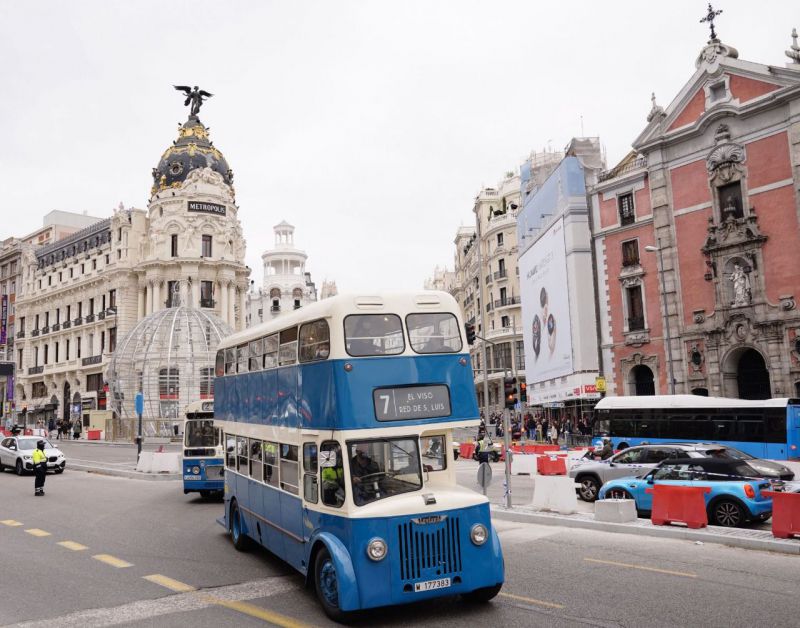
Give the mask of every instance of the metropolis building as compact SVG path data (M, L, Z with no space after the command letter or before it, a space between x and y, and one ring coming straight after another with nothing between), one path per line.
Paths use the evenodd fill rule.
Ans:
M86 425L89 411L108 409L107 369L119 341L145 317L177 305L190 306L218 318L234 331L244 327L249 270L244 263L245 244L234 198L233 173L221 152L211 143L207 129L195 114L180 126L177 140L165 150L154 172L147 210L119 208L110 216L38 249L26 248L21 259L22 292L16 299L16 407L26 408L30 419L69 418L82 411Z

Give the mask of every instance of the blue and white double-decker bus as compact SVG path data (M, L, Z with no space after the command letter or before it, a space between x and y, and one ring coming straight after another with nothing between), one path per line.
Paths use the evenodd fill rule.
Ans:
M204 497L222 494L224 487L224 461L222 447L221 430L214 425L214 399L194 401L186 406L183 430L184 437L183 458L182 462L184 494L198 492Z
M452 449L452 429L479 425L470 359L456 301L446 292L414 294L336 297L320 301L224 339L216 357L215 424L223 429L227 445L225 480L225 516L221 520L238 550L257 542L302 572L313 585L326 614L341 621L350 611L417 601L441 595L460 594L472 600L487 601L498 593L504 580L504 562L498 537L492 526L487 498L457 484Z

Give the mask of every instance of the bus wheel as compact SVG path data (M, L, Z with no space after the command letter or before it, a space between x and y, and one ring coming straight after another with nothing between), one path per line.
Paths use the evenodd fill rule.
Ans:
M493 599L500 591L502 587L502 583L491 586L477 589L468 593L462 594L462 598L467 602L472 603L486 603Z
M212 495L212 491L208 490L200 490L200 495L201 497L206 499L210 497Z
M239 551L247 551L249 548L249 544L246 535L243 531L241 513L235 500L231 502L230 511L230 529L232 541L235 548Z
M353 614L341 610L339 606L338 580L334 563L327 548L322 547L316 557L314 567L314 580L317 596L327 616L336 622L343 622Z

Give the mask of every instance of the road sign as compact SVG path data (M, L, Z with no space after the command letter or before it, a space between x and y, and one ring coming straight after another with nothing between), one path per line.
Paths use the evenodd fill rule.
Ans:
M135 396L135 411L137 415L143 415L143 396L142 392L137 392Z
M484 462L479 465L477 476L477 481L480 486L484 489L484 495L487 488L491 484L492 478L492 471L491 467L488 463Z
M602 392L606 392L606 381L604 377L597 377L595 383L596 391L600 393Z

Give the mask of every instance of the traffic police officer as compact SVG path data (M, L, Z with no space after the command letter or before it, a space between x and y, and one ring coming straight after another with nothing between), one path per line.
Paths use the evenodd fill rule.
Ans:
M35 496L44 496L44 491L43 489L45 482L47 467L47 458L44 452L45 444L45 440L39 440L37 443L37 448L33 451L32 459L35 476Z

